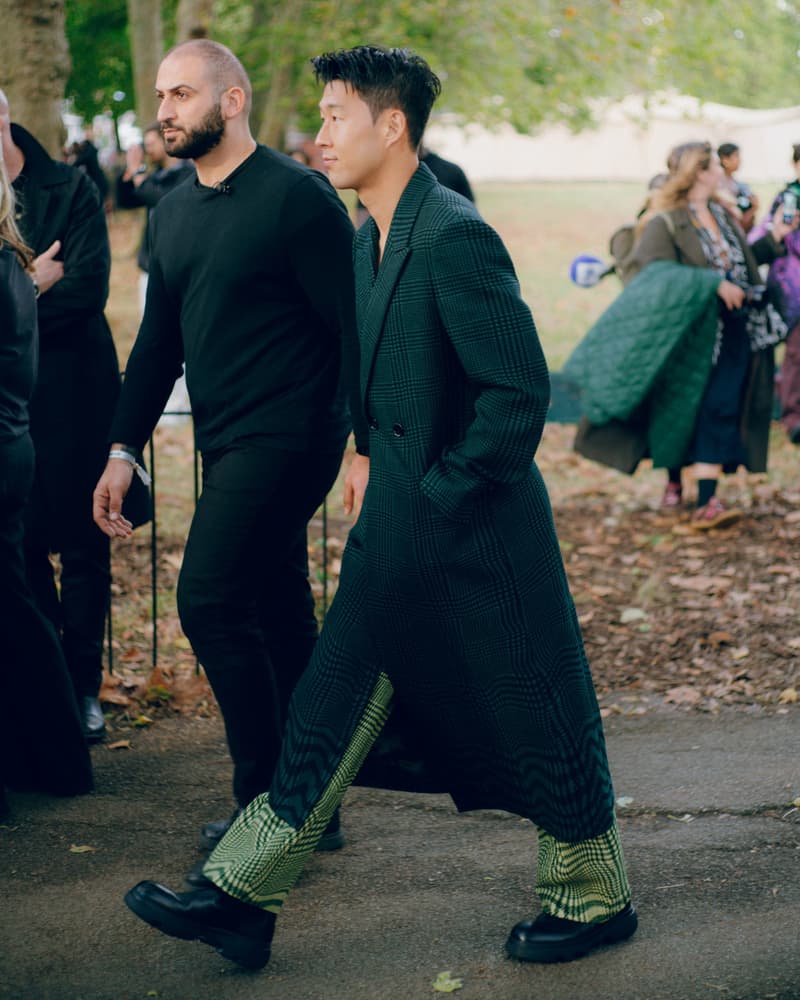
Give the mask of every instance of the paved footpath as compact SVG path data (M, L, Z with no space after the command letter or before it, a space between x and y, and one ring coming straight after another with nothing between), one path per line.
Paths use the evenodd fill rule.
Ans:
M534 832L530 824L503 813L456 814L447 798L353 788L343 810L348 845L337 854L315 855L279 921L271 964L260 973L241 972L206 946L169 939L136 920L121 903L124 892L140 878L155 878L179 889L183 871L199 857L194 843L201 823L227 813L230 771L219 721L169 720L130 735L131 749L94 749L98 792L75 801L13 796L14 820L0 830L0 997L18 1000L374 1000L417 1000L437 997L431 982L444 970L463 981L458 1000L601 1000L624 997L640 1000L800 1000L800 811L790 804L800 796L800 713L793 705L787 714L770 716L659 714L609 719L607 731L623 837L641 925L634 939L569 965L529 966L504 958L503 943L509 927L533 911Z

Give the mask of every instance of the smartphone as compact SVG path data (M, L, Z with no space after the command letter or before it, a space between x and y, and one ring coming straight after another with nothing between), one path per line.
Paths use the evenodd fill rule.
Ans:
M789 225L793 223L796 215L798 204L797 197L792 191L785 191L782 197L782 220L785 224Z

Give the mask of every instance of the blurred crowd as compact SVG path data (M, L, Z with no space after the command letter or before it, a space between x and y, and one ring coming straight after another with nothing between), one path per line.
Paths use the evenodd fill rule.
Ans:
M593 271L592 281L615 272L623 283L623 292L602 315L567 361L563 374L579 386L583 412L574 447L584 455L632 474L644 457L668 472L661 508L677 512L690 511L690 527L697 532L720 528L741 518L742 511L724 501L717 493L721 477L742 467L752 472L766 472L770 426L776 409L791 443L800 444L800 217L800 145L793 146L791 160L795 176L779 188L764 212L753 189L738 177L742 153L736 144L692 141L669 150L664 171L651 179L636 220L617 229L609 243L614 265ZM779 372L775 363L777 347L783 351Z

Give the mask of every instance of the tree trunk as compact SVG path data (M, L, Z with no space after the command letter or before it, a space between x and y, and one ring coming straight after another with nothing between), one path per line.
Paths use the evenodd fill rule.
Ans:
M163 54L163 39L161 5L160 0L127 0L129 27L134 84L136 116L140 127L145 128L156 118L157 104L154 91L157 73Z
M290 39L298 24L302 24L309 13L308 0L256 0L252 5L252 36L263 39L266 47L260 54L264 70L259 81L254 87L251 127L258 141L281 150L295 103L296 82L299 71L306 71L305 65L300 68Z
M210 37L213 20L214 0L179 0L176 18L176 44L193 38Z
M61 106L70 69L70 60L65 31L65 15L64 0L0 0L0 83L8 98L12 120L23 126L37 138L53 157L61 159L66 134L61 115Z

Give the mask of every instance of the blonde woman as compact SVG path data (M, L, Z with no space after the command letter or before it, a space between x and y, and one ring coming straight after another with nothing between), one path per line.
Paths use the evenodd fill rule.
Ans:
M764 329L764 311L754 307L753 288L761 284L758 267L784 253L783 236L797 225L775 220L771 232L750 246L734 216L714 197L724 177L719 159L708 142L691 142L675 147L669 155L670 178L652 196L650 207L638 225L639 237L632 256L633 275L655 260L672 261L689 267L712 269L718 273L719 318L712 366L697 413L694 432L683 464L692 465L699 495L691 523L698 531L722 526L739 516L735 511L726 510L716 494L719 476L742 465L754 472L765 472L772 405L774 370L773 344ZM671 469L663 504L666 508L682 503L680 467Z
M91 764L76 703L59 640L51 626L38 610L27 583L23 547L23 510L33 481L34 453L28 426L28 406L36 380L37 350L37 321L34 285L29 270L33 255L23 241L15 224L13 195L0 154L0 608L14 627L0 631L0 699L6 708L4 724L0 729L0 818L9 811L4 788L62 795L84 794L93 788ZM35 703L37 707L34 726L27 712L19 712L17 707Z

